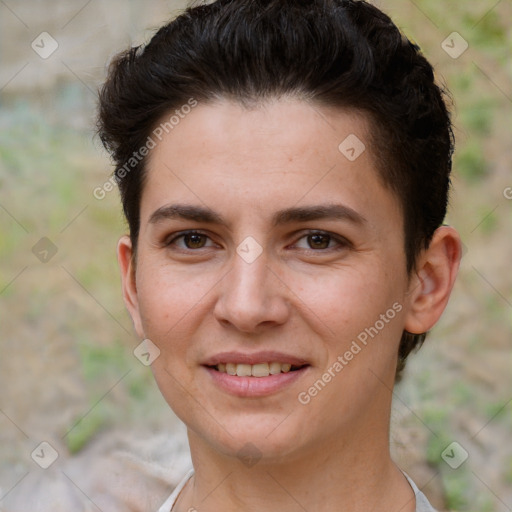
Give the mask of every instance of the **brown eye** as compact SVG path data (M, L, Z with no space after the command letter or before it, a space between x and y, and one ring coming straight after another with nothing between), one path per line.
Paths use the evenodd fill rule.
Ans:
M305 234L299 238L299 240L294 244L294 248L296 248L307 251L315 251L319 253L325 253L336 250L341 251L345 250L351 247L351 243L344 238L324 231L314 231Z
M311 249L327 249L331 241L331 236L324 234L312 234L307 236L307 240L308 244Z
M216 247L216 245L209 236L200 232L191 231L189 232L184 232L165 242L166 246L172 249L187 250L191 251L206 248L211 248Z
M207 240L206 236L199 233L191 233L183 235L183 239L185 246L189 249L196 249L203 248L206 244Z

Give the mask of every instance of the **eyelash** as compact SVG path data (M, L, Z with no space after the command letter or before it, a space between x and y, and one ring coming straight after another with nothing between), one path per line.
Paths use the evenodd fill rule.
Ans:
M182 239L185 237L189 235L201 235L199 236L205 237L211 240L211 238L206 234L200 231L192 230L188 231L182 232L165 241L164 244L167 247L174 245L177 240ZM195 251L199 249L191 249L186 247L184 248L179 248L182 250L191 251ZM204 247L200 248L201 249Z
M337 243L338 247L330 247L323 249L312 249L314 248L302 249L305 251L316 253L324 253L353 247L352 245L348 240L344 238L326 231L316 230L310 230L301 235L294 244L296 244L303 239L311 236L318 235L329 237L329 244L332 242ZM190 230L177 234L163 243L167 248L175 245L178 240L183 239L187 236L192 235L199 235L206 238L214 243L207 234L196 230ZM208 249L212 247L210 246L193 249L186 247L182 248L178 248L178 250L195 252L204 249Z

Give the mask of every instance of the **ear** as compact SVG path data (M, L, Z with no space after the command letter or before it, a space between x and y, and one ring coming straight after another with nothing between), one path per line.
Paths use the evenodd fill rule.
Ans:
M124 235L119 241L117 247L117 255L121 273L123 298L126 306L131 317L135 329L140 339L145 338L142 327L137 292L135 268L136 264L133 252L132 243L129 235Z
M453 287L458 270L462 253L460 237L454 228L446 226L442 226L436 230L429 246L420 256L414 275L411 279L408 291L408 309L405 319L405 330L414 334L425 333L433 327L440 317L446 306Z

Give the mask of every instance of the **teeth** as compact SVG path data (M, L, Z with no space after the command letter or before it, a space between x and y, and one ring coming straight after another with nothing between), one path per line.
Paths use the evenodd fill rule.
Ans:
M291 364L282 364L281 367L281 371L285 373L289 372L291 368Z
M226 373L233 376L235 375L241 377L245 376L264 377L281 373L286 373L290 371L292 365L288 363L271 362L266 364L266 362L252 365L248 364L220 363L215 367L219 372Z
M268 363L261 363L253 365L252 366L251 375L255 377L265 377L269 375L269 367Z
M252 372L251 369L251 365L247 364L237 364L236 367L236 375L241 377L246 376L251 376Z
M281 364L277 362L272 362L270 365L270 370L269 368L270 374L276 374L281 373Z

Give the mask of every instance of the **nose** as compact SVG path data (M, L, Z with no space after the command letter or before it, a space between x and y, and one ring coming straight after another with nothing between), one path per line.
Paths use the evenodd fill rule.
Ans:
M287 286L269 266L269 262L264 252L259 258L249 263L237 254L234 254L231 269L221 282L218 298L214 308L214 316L223 326L231 327L246 333L257 333L267 328L284 324L289 316L289 302L287 298Z

